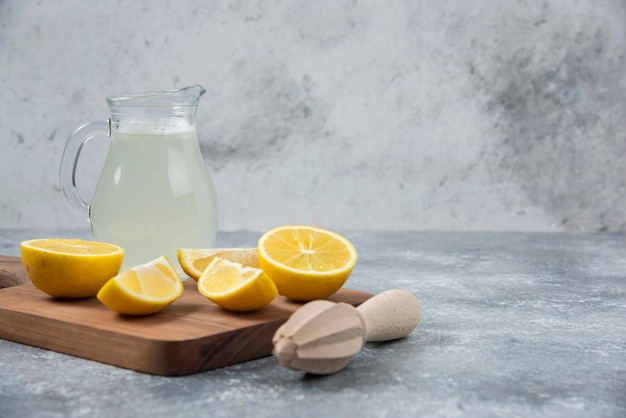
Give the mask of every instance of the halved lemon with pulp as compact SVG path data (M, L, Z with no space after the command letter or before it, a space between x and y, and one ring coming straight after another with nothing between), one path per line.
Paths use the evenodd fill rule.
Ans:
M124 251L121 247L111 244L101 242L78 239L47 238L24 241L20 244L21 261L26 273L33 285L45 293L55 297L64 298L83 298L95 295L104 284L108 280L119 272L124 256Z
M97 298L108 308L119 313L130 315L143 315L152 314L163 310L183 294L183 283L173 266L165 256L161 256L153 261L131 268L108 280L97 294Z
M326 298L340 289L349 277L357 261L357 251L351 242L343 236L335 232L311 226L299 225L285 225L270 230L261 236L258 242L259 260L260 266L275 283L280 294L294 300L307 301Z
M203 272L213 260L216 257L239 263L246 266L258 268L258 253L256 248L230 248L208 249L193 249L179 248L177 254L178 262L185 273L194 280L198 281Z
M222 308L233 311L250 311L259 309L268 304L278 295L277 289L273 281L260 269L246 266L235 262L216 257L204 271L197 284L200 293Z

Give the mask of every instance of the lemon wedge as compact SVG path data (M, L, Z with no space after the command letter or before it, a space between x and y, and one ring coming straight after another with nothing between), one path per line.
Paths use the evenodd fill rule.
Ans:
M184 272L190 277L196 281L198 281L203 272L213 260L216 257L239 263L245 266L259 268L257 248L230 248L208 249L195 249L179 248L177 254L177 258L180 265Z
M262 308L271 302L278 294L275 284L262 270L220 258L216 256L203 273L197 283L198 290L201 294L222 308L233 311L250 311Z
M134 315L146 315L160 312L181 296L183 292L183 283L173 266L164 255L152 261L129 269L108 280L97 294L97 298L108 308L121 314Z

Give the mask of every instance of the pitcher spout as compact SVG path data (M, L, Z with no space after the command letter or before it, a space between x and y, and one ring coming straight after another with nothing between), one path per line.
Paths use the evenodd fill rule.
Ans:
M196 84L190 86L175 90L133 93L117 97L108 97L107 102L112 112L117 114L117 110L126 113L131 109L152 109L156 111L161 110L170 109L176 113L176 110L188 112L191 108L195 110L201 97L206 91L203 86Z
M200 99L202 95L206 93L206 91L204 87L198 84L194 84L194 85L182 88L182 89L166 92L172 96L172 100L175 101L181 105L197 106Z

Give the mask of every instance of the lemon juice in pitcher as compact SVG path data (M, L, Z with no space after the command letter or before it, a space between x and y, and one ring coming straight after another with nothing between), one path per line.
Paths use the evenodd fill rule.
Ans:
M205 169L197 142L195 132L190 132L155 134L113 134L108 158L95 190L90 216L95 240L115 243L128 249L124 266L128 267L151 260L165 254L175 265L177 248L209 248L216 236L215 194L213 184ZM204 190L209 193L195 193L196 190Z
M200 151L195 124L195 112L199 98L205 91L199 85L180 90L137 94L108 99L112 117L106 122L90 122L77 129L68 140L61 164L61 188L70 205L79 213L86 211L96 240L117 244L125 249L124 269L153 260L164 254L177 267L177 248L210 248L214 244L217 227L217 206L214 186ZM87 202L79 196L75 186L75 166L83 144L94 136L103 134L110 136L110 147L91 202ZM70 163L73 156L74 166Z

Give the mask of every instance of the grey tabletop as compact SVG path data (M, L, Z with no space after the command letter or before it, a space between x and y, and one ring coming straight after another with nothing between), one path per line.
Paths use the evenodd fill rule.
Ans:
M359 251L359 261L346 287L376 293L392 288L409 290L422 302L423 316L419 327L406 339L384 343L368 343L342 372L321 378L284 369L271 357L190 376L169 378L144 374L0 339L0 417L77 417L88 416L121 417L201 416L222 417L244 416L353 417L626 417L626 234L601 233L367 232L344 232ZM44 236L89 237L88 231L41 231L13 230L0 232L0 254L17 255L20 240ZM222 232L218 238L218 246L254 246L260 232Z

